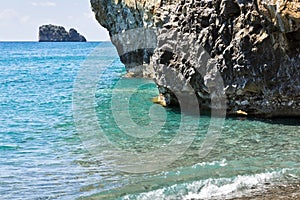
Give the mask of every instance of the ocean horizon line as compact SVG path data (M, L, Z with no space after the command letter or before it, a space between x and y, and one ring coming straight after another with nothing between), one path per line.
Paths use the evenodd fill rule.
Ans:
M0 42L4 42L2 43L7 42L29 42L44 43L83 43L81 42L41 42L34 40L2 40L4 41L0 40ZM96 42L112 42L108 40L102 40L104 41L100 40L98 41L96 40L90 40L92 41L87 41L87 43Z

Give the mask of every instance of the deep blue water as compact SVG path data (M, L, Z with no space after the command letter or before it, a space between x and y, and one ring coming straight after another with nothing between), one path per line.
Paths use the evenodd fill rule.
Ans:
M110 42L64 43L9 42L0 42L0 199L71 199L93 195L98 198L149 199L161 199L206 198L236 195L249 192L250 188L260 188L267 184L289 181L300 182L300 132L298 119L257 120L241 118L225 120L222 131L206 157L199 155L199 150L205 141L210 126L217 125L212 118L205 116L189 116L176 110L153 105L150 99L159 93L151 80L122 78L126 72ZM184 131L188 139L176 138ZM89 85L95 78L96 84ZM185 143L189 143L185 149ZM144 159L141 155L147 155Z

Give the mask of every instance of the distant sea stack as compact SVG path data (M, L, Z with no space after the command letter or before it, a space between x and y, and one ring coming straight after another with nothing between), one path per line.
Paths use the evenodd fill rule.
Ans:
M74 29L72 28L67 32L64 27L55 25L48 24L50 25L43 25L39 27L39 42L85 42L87 41L85 37L80 34Z

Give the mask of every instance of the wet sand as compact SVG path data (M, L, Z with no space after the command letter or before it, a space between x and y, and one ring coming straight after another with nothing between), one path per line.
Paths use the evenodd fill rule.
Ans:
M282 184L272 185L268 186L262 190L259 191L256 189L253 190L253 193L242 196L235 198L230 198L228 199L235 200L300 200L300 183L280 183Z

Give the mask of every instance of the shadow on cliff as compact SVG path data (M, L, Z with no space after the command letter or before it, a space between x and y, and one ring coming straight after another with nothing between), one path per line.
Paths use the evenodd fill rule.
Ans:
M248 116L232 115L228 115L227 114L226 119L237 120L259 121L264 123L275 124L279 124L293 126L300 126L300 117L282 117L264 118L260 118L252 116ZM211 111L208 109L200 109L200 113L196 113L192 110L187 110L183 112L181 111L180 107L176 106L171 106L166 108L168 111L173 112L178 114L183 113L187 115L193 116L196 117L206 116L207 117L211 117Z
M287 117L283 118L284 117L278 118L280 117L274 118L265 118L247 117L242 117L238 116L234 117L235 116L229 116L231 117L227 117L227 119L236 120L242 120L255 121L259 121L264 123L275 124L279 124L293 126L300 126L300 117L291 118Z

